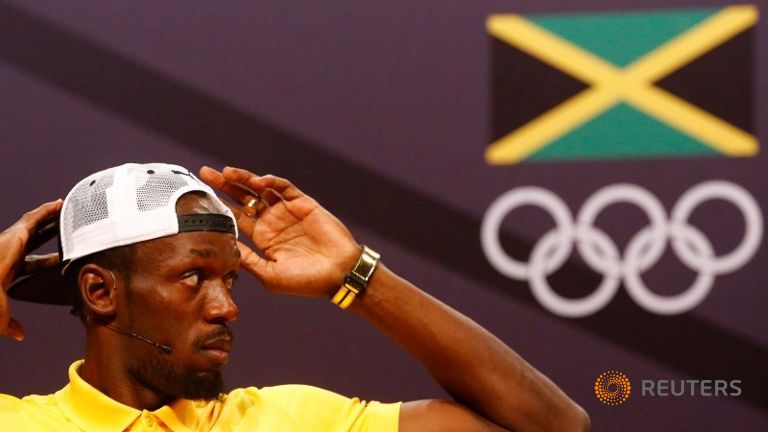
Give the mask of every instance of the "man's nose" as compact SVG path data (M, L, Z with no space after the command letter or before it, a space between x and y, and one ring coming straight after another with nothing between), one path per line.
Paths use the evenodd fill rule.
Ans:
M236 320L239 314L239 309L232 297L230 290L224 282L220 282L211 287L208 296L205 313L205 317L206 321L217 324L221 324L231 322Z

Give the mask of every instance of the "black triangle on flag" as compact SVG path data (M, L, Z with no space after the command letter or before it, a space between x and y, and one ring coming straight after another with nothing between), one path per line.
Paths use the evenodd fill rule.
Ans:
M491 98L492 108L491 143L511 132L587 88L588 86L557 69L498 39L490 36L492 57Z
M710 113L750 133L754 133L753 105L754 85L754 29L749 29L710 51L657 82L656 85Z

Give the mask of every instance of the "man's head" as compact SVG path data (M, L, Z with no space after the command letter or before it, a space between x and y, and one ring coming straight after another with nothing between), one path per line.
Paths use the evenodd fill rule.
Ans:
M232 338L227 324L237 319L238 309L231 297L231 289L236 279L239 266L239 253L234 235L217 232L192 231L141 242L120 250L130 261L109 268L96 260L84 263L80 268L77 280L83 311L91 322L85 325L118 330L132 333L173 348L170 354L142 341L111 330L106 336L114 339L133 379L147 388L170 397L203 398L215 397L222 391L221 366L226 363ZM211 197L190 193L181 197L175 206L180 214L197 214L211 212Z
M237 276L239 261L234 216L208 186L200 182L184 168L163 164L127 164L89 176L75 186L65 200L60 219L62 257L66 264L64 272L77 311L84 320L88 333L89 352L122 362L130 379L153 392L169 397L205 398L214 397L222 390L220 367L226 362L232 336L226 324L237 318L238 310L232 299L230 290ZM170 350L161 350L146 341L168 346Z

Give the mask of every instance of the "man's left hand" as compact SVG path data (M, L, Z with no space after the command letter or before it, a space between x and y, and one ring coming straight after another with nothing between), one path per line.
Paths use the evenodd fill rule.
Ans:
M227 167L221 172L204 166L200 171L200 178L214 188L220 190L241 206L229 205L236 218L241 235L247 235L263 256L243 243L238 244L242 255L241 264L245 269L256 276L267 289L273 292L309 296L329 295L340 286L346 274L353 266L361 251L348 229L329 212L287 180L271 175L259 176L243 169ZM242 205L255 198L260 198L258 213L252 217L243 212ZM257 193L259 197L254 196L250 191Z

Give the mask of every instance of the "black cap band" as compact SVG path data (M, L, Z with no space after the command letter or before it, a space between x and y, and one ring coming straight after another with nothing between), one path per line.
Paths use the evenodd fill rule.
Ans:
M179 232L206 231L212 231L236 234L235 225L231 217L221 214L191 214L187 215L178 215Z

